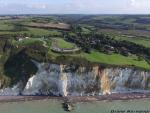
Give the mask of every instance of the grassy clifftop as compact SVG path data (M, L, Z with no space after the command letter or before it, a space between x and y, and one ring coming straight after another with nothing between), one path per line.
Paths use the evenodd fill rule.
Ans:
M14 84L18 82L18 81L22 81L23 83L27 83L26 82L30 76L34 75L37 71L37 67L35 65L31 60L32 59L36 60L40 62L50 62L70 64L73 63L75 64L88 66L89 65L97 64L101 64L109 66L120 66L127 67L129 66L143 69L150 70L150 65L144 60L143 59L139 61L137 56L128 57L117 54L108 55L92 49L91 53L86 53L83 51L81 51L77 53L70 53L66 54L58 53L51 51L52 40L44 39L34 39L30 38L22 41L16 41L16 42L10 39L6 40L7 39L1 39L0 44L1 42L0 49L0 78L1 82L3 85L1 87L9 86ZM60 40L66 43L65 44L67 44L64 39ZM70 42L68 47L72 47Z

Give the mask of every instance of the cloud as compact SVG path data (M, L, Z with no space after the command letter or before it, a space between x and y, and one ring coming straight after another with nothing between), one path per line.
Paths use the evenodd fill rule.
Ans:
M70 0L70 2L65 6L68 6L63 9L66 9L66 12L73 12L88 13L104 13L109 11L112 10L117 9L112 7L114 6L112 4L114 3L103 1L105 0Z
M29 8L38 9L44 9L48 8L48 5L43 3L36 3L28 5Z
M143 14L150 14L149 10L150 12L150 0L130 0L130 6L128 8L128 12L135 13L137 13L140 14L138 13Z
M131 3L134 4L136 3L136 0L131 0Z
M131 0L131 6L136 7L134 8L139 7L140 7L140 3L136 0Z
M65 13L83 13L88 14L90 13L95 14L99 13L100 14L108 14L120 13L118 14L125 13L150 13L150 0L63 0L65 1L59 0L54 0L56 1L48 0L22 0L24 1L16 0L0 0L0 14L5 13L9 14L12 13L22 14L23 13L46 13L51 14L56 13L60 14Z

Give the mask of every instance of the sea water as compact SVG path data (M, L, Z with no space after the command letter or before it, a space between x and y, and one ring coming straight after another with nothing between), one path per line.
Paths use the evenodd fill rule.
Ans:
M106 102L102 101L98 102L82 103L76 103L74 106L74 110L69 113L150 113L150 100L134 100L132 101L120 101ZM0 113L67 113L64 110L62 106L62 102L54 100L35 100L37 101L19 102L14 102L4 103L0 103Z

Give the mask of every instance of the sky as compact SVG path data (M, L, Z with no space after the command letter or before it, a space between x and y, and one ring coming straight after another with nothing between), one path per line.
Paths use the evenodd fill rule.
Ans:
M150 14L150 0L0 0L0 14Z

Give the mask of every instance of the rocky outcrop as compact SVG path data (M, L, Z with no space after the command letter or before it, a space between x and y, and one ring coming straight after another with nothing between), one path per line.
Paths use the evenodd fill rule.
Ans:
M18 90L13 94L32 95L48 95L65 96L69 96L67 95L74 96L79 96L98 95L116 93L126 93L139 92L143 92L145 93L150 92L150 72L149 72L138 70L127 68L101 68L101 66L86 67L74 65L61 65L49 63L41 63L34 62L37 66L38 68L38 72L33 76L29 79L26 85L22 91ZM0 90L0 95L2 95L2 91L5 92L4 89Z

